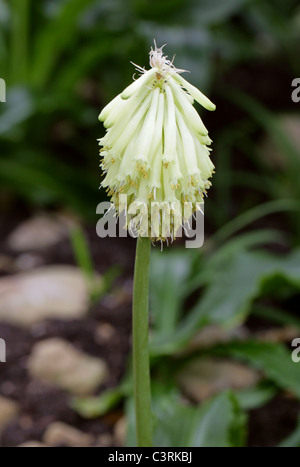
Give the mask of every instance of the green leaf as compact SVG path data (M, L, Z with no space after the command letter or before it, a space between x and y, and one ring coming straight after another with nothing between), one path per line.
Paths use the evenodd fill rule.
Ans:
M300 188L298 175L300 166L299 150L289 136L282 126L279 120L274 117L273 113L266 108L258 101L246 94L235 89L226 89L226 98L232 100L237 105L242 108L263 128L264 128L271 137L275 143L285 156L289 164L289 169L287 174L291 183L293 183L294 194L299 198L300 192Z
M172 400L161 400L156 409L156 423L154 435L154 445L157 447L166 447L170 446L183 447L236 447L243 446L245 442L245 435L246 431L245 426L246 418L238 405L237 401L231 392L225 392L199 407L184 405L178 401Z
M280 447L300 447L300 415L298 418L298 421L296 429L284 440L277 446Z
M252 311L253 314L267 320L272 321L279 324L288 326L292 326L300 328L300 319L296 316L284 310L265 305L255 304Z
M65 67L57 74L55 87L61 92L70 93L68 92L73 92L74 87L78 82L81 79L89 75L93 69L97 68L97 65L109 56L113 41L111 38L103 37L100 43L90 44L90 43L85 47L80 49L68 67Z
M120 386L119 388L111 389L104 392L98 397L77 397L72 400L71 404L75 411L81 416L88 419L95 418L99 417L105 414L117 406L124 396L123 390Z
M201 2L197 2L195 7L192 11L194 21L201 24L210 23L222 23L227 19L234 14L236 14L245 7L245 5L250 3L253 0L227 0L226 2L222 2L218 0L202 0Z
M278 390L274 386L269 384L264 383L256 386L250 387L242 390L236 391L234 393L239 404L244 410L248 410L261 407L271 400L276 394Z
M254 222L268 215L275 213L289 211L300 211L299 201L292 199L282 199L268 202L255 207L239 215L229 222L223 227L213 236L212 240L218 244L223 242L240 230L248 226Z
M291 354L283 345L276 343L253 341L237 341L235 342L219 346L215 350L217 355L224 355L233 357L240 359L249 363L255 367L263 371L266 376L282 389L290 391L298 397L300 397L300 366L292 361Z
M8 91L7 97L7 101L4 106L1 107L3 110L0 115L0 136L5 135L10 132L14 131L16 134L16 127L21 124L29 118L32 114L34 110L34 102L32 97L28 90L22 87L12 88Z
M191 271L193 258L187 250L179 250L164 253L153 251L151 262L150 291L151 289L150 305L151 313L153 317L154 328L158 335L162 335L173 330L177 323L185 296L186 297L188 286L188 279Z
M87 278L87 279L91 280L94 276L94 267L87 239L81 227L77 226L72 229L70 233L73 250L74 254L77 264L81 269Z
M239 405L236 398L231 391L227 391L220 394L200 406L194 406L186 404L182 402L178 393L173 388L170 392L154 391L153 400L154 424L153 445L156 447L239 447L245 445L246 431L246 417ZM134 403L131 397L127 402L126 407L127 429L127 441L126 445L131 447L136 445L135 430Z
M210 284L206 289L202 297L185 319L181 320L175 331L162 339L154 336L151 346L154 355L165 354L170 354L183 348L196 332L204 326L210 324L217 324L229 327L233 327L243 322L251 310L251 306L254 299L259 296L262 290L266 285L270 287L271 281L276 279L276 289L279 282L286 282L296 289L300 289L300 251L296 250L292 254L282 257L278 257L260 252L238 252L237 255L233 254L223 264L219 264Z
M93 262L88 241L84 232L82 228L79 225L71 229L70 233L71 241L75 258L78 265L82 271L86 279L88 285L90 297L91 302L96 302L103 293L103 280L96 273Z
M65 3L62 7L56 18L46 24L44 28L40 30L35 39L35 47L34 55L31 78L33 85L39 87L43 87L49 80L53 70L65 49L75 43L78 38L78 25L80 17L91 4L95 3L95 0L73 0Z
M11 44L9 56L10 60L10 82L14 84L17 83L25 83L27 79L29 51L28 43L29 31L29 25L31 1L29 0L11 0L11 17L12 21L11 34Z
M74 169L61 162L56 162L47 157L46 153L42 154L44 160L42 164L38 157L36 158L34 153L27 153L24 151L23 155L20 159L3 156L0 160L0 179L2 186L6 186L9 190L13 190L25 198L38 204L49 203L63 202L77 211L87 214L88 210L88 194L95 195L92 190L88 191L91 184L87 182L86 178L83 173L79 178L79 173ZM81 192L81 197L74 196L77 190ZM53 176L54 170L56 177Z
M241 234L228 240L225 244L219 246L217 250L212 252L203 266L208 283L214 280L216 271L217 271L224 267L224 264L228 264L231 260L232 257L251 249L257 248L263 245L269 245L272 243L284 243L284 237L282 233L278 231L269 229L260 229L262 230L253 231ZM201 279L204 271L200 271L199 278ZM194 277L192 281L196 282L199 277ZM208 245L208 250L210 250L210 245Z

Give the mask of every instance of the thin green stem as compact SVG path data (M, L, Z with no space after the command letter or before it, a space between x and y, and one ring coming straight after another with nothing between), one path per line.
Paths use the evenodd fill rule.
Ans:
M12 22L10 57L10 82L13 84L26 82L28 69L28 38L29 16L30 0L11 0Z
M137 242L134 279L133 302L133 362L134 384L135 407L136 421L137 443L139 447L152 447L152 424L151 401L151 390L149 360L148 330L149 328L149 272L150 264L151 242L149 238L143 238L139 237Z

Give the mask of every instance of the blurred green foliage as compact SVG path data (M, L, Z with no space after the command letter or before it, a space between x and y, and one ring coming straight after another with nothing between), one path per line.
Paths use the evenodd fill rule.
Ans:
M300 327L300 319L287 303L299 295L300 285L300 182L300 147L282 121L283 113L295 118L300 108L291 99L291 79L300 76L298 49L300 34L300 8L297 0L134 0L9 0L0 0L0 74L8 83L7 103L0 105L0 181L3 195L18 206L19 202L40 207L62 207L76 211L88 219L94 218L96 206L104 195L98 188L100 181L97 140L104 132L96 120L100 109L129 83L135 70L130 61L148 67L147 55L154 37L158 44L169 43L165 52L171 56L176 53L176 66L191 71L189 80L204 90L217 105L217 112L203 115L214 141L213 159L217 168L206 209L206 229L208 237L201 251L175 250L153 254L151 283L153 398L157 420L155 438L158 446L240 446L246 443L246 420L244 410L263 405L281 390L287 390L299 399L300 367L292 363L289 352L282 344L244 340L212 345L210 349L190 349L189 345L197 333L207 325L216 324L228 329L244 322L251 313L272 322ZM246 391L221 393L200 407L183 404L174 382L178 366L195 357L208 355L225 356L246 362L264 373L264 382ZM75 407L84 417L100 416L120 402L126 395L129 421L128 443L133 445L131 385L127 377L121 386L105 392L100 398L75 400ZM73 234L74 249L79 263L89 276L93 273L93 264L81 232ZM299 425L294 433L280 446L299 446Z
M245 205L235 207L233 190L238 189L258 191L240 200L248 207L262 197L277 198L286 193L299 196L299 185L296 170L299 170L299 153L287 139L276 131L273 109L266 110L265 102L257 101L255 81L251 91L252 97L246 96L242 73L251 75L251 67L256 67L262 74L252 79L266 80L265 87L275 90L272 99L277 100L276 88L280 77L276 76L277 64L286 71L287 82L281 82L281 93L286 85L285 103L290 104L290 76L300 74L296 48L299 38L300 11L296 0L281 1L255 0L174 0L47 0L36 2L29 0L0 0L0 70L8 85L7 103L0 108L0 142L1 146L0 179L2 188L12 196L40 206L64 205L88 217L94 214L97 199L101 200L103 193L97 191L100 179L97 156L98 149L96 140L104 131L97 121L98 110L130 82L134 69L129 60L148 67L147 53L155 37L158 44L169 43L166 52L170 55L176 54L176 65L190 71L190 80L206 91L218 104L218 116L204 116L211 120L209 127L215 141L215 160L218 168L214 183L215 194L212 221L217 225L225 221L234 209L244 209ZM285 173L271 173L260 156L256 133L263 129L280 140L287 160ZM250 160L250 167L233 166L236 153L240 159ZM238 106L243 109L243 118L233 118ZM282 183L282 177L289 174L289 180Z

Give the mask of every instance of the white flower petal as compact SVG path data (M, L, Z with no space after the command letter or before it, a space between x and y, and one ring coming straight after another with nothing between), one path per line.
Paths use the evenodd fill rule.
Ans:
M157 88L151 92L151 102L150 107L146 114L144 121L143 126L139 135L137 143L135 159L142 162L147 169L149 165L148 156L151 149L151 143L152 143L156 126L155 124L157 115L160 90L161 89Z
M194 141L193 137L186 125L180 112L176 107L176 118L183 146L183 151L186 165L187 173L192 175L199 172L195 148Z
M179 84L186 89L195 100L201 105L208 110L212 111L216 109L216 106L201 92L194 86L184 79L181 75L175 74L174 73L174 77Z
M146 86L153 77L157 71L160 71L156 68L152 68L146 72L131 84L121 93L121 97L122 99L126 99L130 98L133 94L139 91L142 86Z
M173 160L176 148L176 125L175 106L172 92L170 86L167 84L165 87L166 98L167 104L167 111L164 117L164 146L163 161L167 163Z
M180 85L175 82L175 80L170 79L169 83L174 95L175 99L181 108L182 114L189 125L202 135L207 137L208 131L204 125L199 115L195 109L191 104L187 98L186 99L187 94L180 86Z

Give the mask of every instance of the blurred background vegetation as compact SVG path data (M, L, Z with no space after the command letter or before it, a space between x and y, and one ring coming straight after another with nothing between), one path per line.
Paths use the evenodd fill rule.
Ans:
M98 192L97 139L104 130L96 123L100 108L129 83L134 72L130 60L143 66L148 66L147 55L155 37L158 44L167 43L166 52L171 56L176 53L176 65L190 71L190 80L206 92L218 106L218 113L204 116L214 139L214 160L218 168L214 183L214 189L207 204L208 219L214 230L231 217L264 201L298 196L300 189L298 174L299 157L290 137L276 125L282 113L297 113L297 107L290 99L292 79L300 74L297 50L300 32L300 13L297 1L231 0L220 2L216 0L160 1L134 0L124 2L120 0L47 0L38 2L13 0L8 2L0 0L0 71L8 86L7 104L1 106L0 126L1 148L0 176L3 195L15 201L24 201L39 206L64 206L78 211L85 216L94 215L96 201L103 195ZM275 138L276 149L263 154L260 140L263 132ZM282 157L279 161L276 156L279 151Z
M299 330L300 272L300 128L299 105L291 101L292 80L299 75L300 6L297 0L141 0L9 0L0 0L0 76L7 81L7 102L0 105L0 207L3 215L40 210L57 210L76 213L85 225L96 225L96 206L106 195L98 189L101 179L97 140L105 132L97 120L101 108L130 83L135 69L129 61L148 67L148 53L155 37L158 45L167 44L165 51L170 57L176 54L175 65L190 71L189 80L207 94L218 107L215 113L203 112L203 118L214 142L212 157L217 169L206 205L206 240L204 248L194 253L174 247L162 255L153 255L152 312L152 341L155 402L160 422L156 440L164 445L244 445L242 434L246 424L243 411L261 406L283 391L295 400L295 414L299 412L300 382L299 367L291 362L290 354L283 342L268 342L250 338L219 343L218 339L205 349L190 345L197 333L210 326L233 329L250 321L248 331L261 329L255 320L267 320L267 326L293 326ZM196 408L180 404L175 374L187 359L204 358L208 353L211 358L229 358L244 362L264 373L264 379L250 391L236 395L222 392L205 407ZM126 383L101 400L79 400L76 406L81 414L99 416L130 392ZM173 423L179 416L188 423L192 418L194 430L183 439ZM222 413L224 423L213 439L216 413ZM300 428L286 443L298 446Z

